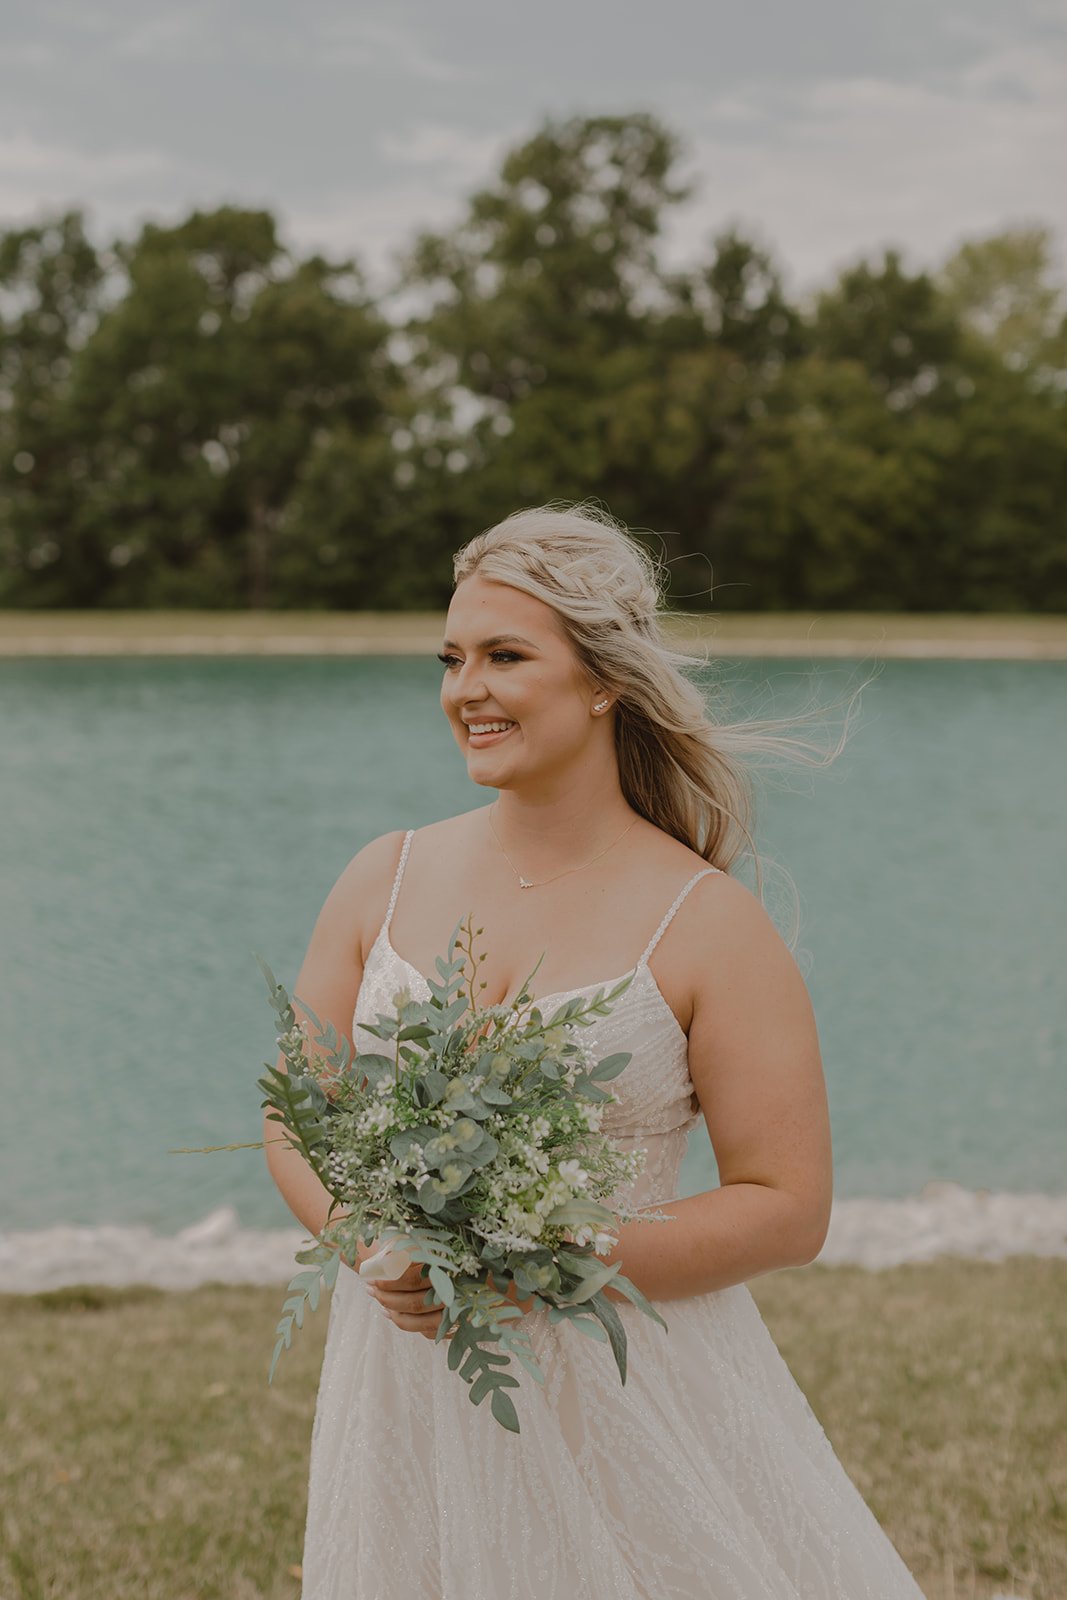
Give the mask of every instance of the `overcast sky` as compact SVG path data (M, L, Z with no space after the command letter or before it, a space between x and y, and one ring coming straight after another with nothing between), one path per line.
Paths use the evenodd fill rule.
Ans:
M695 261L714 229L738 221L773 249L791 290L800 293L855 258L898 243L912 266L934 264L959 241L1015 223L1046 222L1067 240L1067 0L745 0L727 7L712 0L536 0L390 0L344 5L335 0L188 0L164 6L141 0L40 0L32 7L0 0L0 226L34 218L51 208L80 203L99 239L225 201L273 208L291 242L356 256L379 288L387 281L393 253L421 226L444 226L460 216L464 196L492 175L506 149L531 133L544 115L651 110L682 136L698 193L674 218L663 255L672 265Z

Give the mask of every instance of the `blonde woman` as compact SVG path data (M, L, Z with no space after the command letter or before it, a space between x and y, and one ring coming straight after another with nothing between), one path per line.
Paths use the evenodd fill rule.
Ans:
M458 552L442 656L441 706L472 780L496 794L491 803L422 828L379 836L354 857L324 902L295 991L361 1050L376 1046L361 1030L403 985L424 998L434 958L470 908L484 928L483 1003L503 1002L544 952L534 997L559 1001L631 973L633 981L596 1033L598 1052L631 1051L604 1125L622 1143L648 1149L646 1169L626 1195L635 1205L666 1208L673 1220L625 1224L611 1256L669 1321L667 1333L612 1290L632 1351L625 1387L607 1351L527 1304L531 1339L547 1382L524 1387L521 1436L505 1431L448 1368L419 1268L373 1288L343 1265L334 1291L313 1432L302 1600L882 1600L921 1600L920 1591L845 1472L776 1349L744 1284L759 1274L812 1261L825 1238L831 1203L831 1145L819 1045L809 996L793 958L759 899L728 870L749 840L743 728L718 727L661 635L656 571L645 549L603 513L552 505L515 513ZM330 1197L293 1151L271 1144L270 1171L294 1213L313 1234L325 1223ZM678 1200L678 1173L690 1127L704 1115L718 1162L720 1187Z

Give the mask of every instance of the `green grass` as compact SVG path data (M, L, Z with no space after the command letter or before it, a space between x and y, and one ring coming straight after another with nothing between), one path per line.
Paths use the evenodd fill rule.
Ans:
M350 654L431 653L440 645L444 613L360 613L279 611L0 611L0 656L146 654ZM681 642L709 643L717 655L873 656L1067 659L1067 616L865 613L826 612L726 614L678 619L669 626Z
M72 1289L34 1296L0 1296L0 1367L6 1423L0 1469L0 1597L8 1600L297 1600L309 1442L326 1322L325 1305L296 1337L268 1388L266 1374L283 1290L210 1286L194 1291ZM861 1269L817 1267L775 1274L751 1285L768 1325L851 1474L932 1600L987 1600L998 1590L1036 1600L1059 1600L1067 1591L1067 1262L1022 1258L995 1265L953 1261L870 1274Z

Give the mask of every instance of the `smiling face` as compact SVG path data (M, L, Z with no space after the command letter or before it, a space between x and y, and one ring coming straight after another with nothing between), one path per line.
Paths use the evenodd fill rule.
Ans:
M553 608L515 588L474 575L459 583L449 607L441 660L445 663L440 699L474 782L496 788L515 788L527 783L539 784L561 774L589 748L591 730L604 719L591 711L609 697L589 682ZM486 725L503 723L507 726L492 730Z

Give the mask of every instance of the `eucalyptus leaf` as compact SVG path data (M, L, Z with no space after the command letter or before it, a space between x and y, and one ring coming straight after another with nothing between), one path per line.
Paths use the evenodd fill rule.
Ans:
M419 1191L420 1202L424 1210L430 1214L435 1215L443 1210L446 1204L447 1196L434 1186L434 1180L430 1179L422 1184Z
M589 1071L588 1076L598 1082L607 1081L619 1075L632 1059L632 1052L619 1052L608 1056L600 1061Z
M455 1287L450 1276L434 1264L429 1269L429 1278L439 1298L445 1305L450 1306L455 1302Z
M599 1264L599 1260L590 1246L584 1248L584 1253L578 1254L578 1247L568 1249L561 1247L556 1250L556 1259L560 1265L583 1278L588 1274L590 1267Z
M284 1309L292 1312L298 1328L303 1326L304 1303L304 1298L301 1294L300 1296L291 1297L284 1302Z
M571 1292L570 1299L573 1304L580 1304L589 1300L591 1296L597 1293L621 1271L621 1261L612 1263L603 1263L587 1275L581 1285Z
M498 1389L493 1393L491 1401L491 1410L496 1420L507 1429L517 1434L521 1432L517 1414L511 1398L502 1390Z
M589 1310L599 1318L607 1333L620 1375L621 1382L625 1385L627 1373L627 1338L625 1329L616 1307L607 1297L598 1294L589 1301Z
M588 1316L572 1318L572 1325L584 1335L600 1342L608 1342L608 1335L601 1323Z
M554 1208L548 1215L546 1219L551 1226L574 1227L588 1226L599 1230L608 1229L615 1220L614 1214L609 1208L594 1201L575 1197Z
M446 1074L435 1069L430 1069L422 1074L421 1081L427 1096L427 1104L432 1106L438 1104L444 1096L450 1081Z
M467 1343L461 1337L461 1331L464 1326L462 1322L457 1325L457 1330L449 1344L447 1359L448 1368L453 1371L457 1370L463 1358Z
M354 1057L351 1064L351 1073L365 1077L376 1084L383 1075L392 1077L395 1071L394 1061L390 1057L376 1053L363 1053Z
M473 1404L479 1404L486 1395L492 1392L496 1385L496 1376L491 1370L487 1372L483 1371L472 1383L469 1398Z
M613 1283L612 1287L627 1297L640 1309L668 1331L668 1326L667 1322L632 1281L620 1274Z

